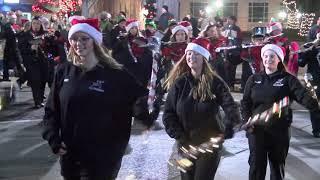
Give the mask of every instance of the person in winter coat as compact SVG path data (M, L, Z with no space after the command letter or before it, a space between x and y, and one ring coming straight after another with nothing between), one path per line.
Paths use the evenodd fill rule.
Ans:
M283 50L279 46L272 44L267 44L261 49L261 54L265 71L252 75L248 80L245 87L243 98L241 102L242 116L245 123L251 117L273 107L274 103L279 101L285 97L289 97L289 101L294 100L303 105L312 112L320 110L317 100L312 97L308 91L304 88L296 77L286 72L283 64L284 56ZM269 123L262 125L254 125L247 129L247 134L250 152L249 161L250 168L249 173L249 180L264 180L266 173L266 167L269 160L271 175L270 174L271 180L283 180L285 176L285 163L288 152L290 137L290 125L292 121L292 111L289 106L280 113L276 115L270 115Z
M26 68L25 80L28 80L29 84L30 84L33 96L34 104L34 108L40 108L44 106L44 98L45 86L49 79L48 67L48 61L49 61L46 51L45 53L46 45L49 41L47 37L43 37L48 33L44 29L40 20L40 16L35 16L31 22L31 29L21 34L19 38L19 47L23 60L24 64ZM18 83L23 84L23 81Z
M320 50L316 48L316 47L320 45L320 41L318 41L311 49L304 52L299 53L298 56L299 56L298 61L299 66L304 67L307 65L307 74L309 74L310 81L312 86L316 86L318 87L315 91L318 99L319 101L320 95ZM320 138L320 113L319 111L315 112L310 111L310 118L312 123L313 135L314 137L319 138ZM317 34L320 35L320 33Z
M124 68L108 55L104 51L102 45L102 35L98 27L98 19L87 19L83 20L73 20L73 25L69 31L68 38L71 45L68 57L69 61L58 65L55 75L54 80L45 109L44 123L42 136L49 144L54 154L60 155L61 173L65 180L78 180L82 179L95 180L111 180L116 179L126 147L128 144L131 127L132 108L138 97L143 96L147 94L147 90L138 83L133 76L128 73Z
M165 129L169 136L177 141L179 147L187 145L198 145L208 140L212 137L220 137L231 138L233 135L233 126L240 121L239 110L226 84L212 69L208 62L211 53L206 48L209 44L209 39L199 38L188 44L185 54L170 73L170 75L166 83L168 90L168 94L164 109L163 120ZM221 157L221 149L218 149L212 153L207 154L201 157L196 160L192 169L185 173L181 173L182 180L213 180ZM228 121L224 122L220 119L219 107L221 106L228 117Z

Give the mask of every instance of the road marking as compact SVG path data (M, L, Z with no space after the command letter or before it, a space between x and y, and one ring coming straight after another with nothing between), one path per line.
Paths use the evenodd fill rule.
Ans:
M42 120L43 119L26 119L24 120L18 120L4 121L0 121L0 124L13 123L17 123L32 122L38 122Z
M43 141L39 143L28 148L24 150L19 153L19 156L24 156L29 153L35 150L45 144L47 144L47 142L45 141Z

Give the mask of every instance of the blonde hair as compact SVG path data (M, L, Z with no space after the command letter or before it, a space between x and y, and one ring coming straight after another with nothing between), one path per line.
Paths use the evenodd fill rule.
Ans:
M122 65L120 64L108 54L104 48L96 43L96 41L94 41L94 51L96 58L97 56L98 61L113 69L122 69ZM80 60L80 58L76 53L72 46L71 46L69 50L68 56L68 60L71 62L75 62Z
M198 82L195 87L192 88L192 95L194 99L198 99L201 101L210 100L215 98L215 96L212 91L212 83L215 77L216 78L220 78L217 74L211 67L207 60L203 57L203 66L202 71L199 78L197 80ZM165 88L168 90L174 83L178 78L188 73L191 73L191 70L187 64L186 59L186 55L184 55L174 67L170 72L168 78L165 82Z

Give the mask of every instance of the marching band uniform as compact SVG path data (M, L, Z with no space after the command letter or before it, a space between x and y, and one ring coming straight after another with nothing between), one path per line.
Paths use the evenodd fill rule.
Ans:
M265 180L266 166L269 158L271 173L271 180L280 180L284 179L284 174L285 162L288 152L290 137L290 127L292 120L292 110L288 108L278 115L280 116L271 115L270 120L270 124L266 125L255 125L252 132L248 131L247 134L250 152L249 161L250 168L249 173L249 180ZM277 71L271 74L267 74L265 71L251 75L246 84L243 98L241 102L242 116L245 122L254 115L261 113L274 105L272 104L288 96L290 100L295 100L312 111L316 111L319 109L317 100L313 98L306 89L302 86L297 78L286 72L282 64L279 67L280 62L279 62ZM283 50L277 46L268 44L262 48L261 57L267 49L274 51L283 62L284 58Z
M158 67L157 78L155 90L155 97L153 105L154 107L152 112L151 113L151 118L155 120L156 118L157 120L160 111L160 107L163 103L163 97L165 93L165 91L163 88L162 84L163 78L165 78L169 73L172 68L173 64L176 64L181 58L184 54L187 46L187 40L183 42L176 42L175 39L175 34L179 31L181 30L188 34L188 29L181 25L176 25L172 30L171 40L171 44L165 44L167 45L162 44L161 52L163 57L162 58L161 62Z
M44 30L42 24L39 32L34 32L31 26L31 30L27 32L20 36L19 42L19 46L26 70L27 70L26 75L27 79L30 83L33 95L34 102L35 104L35 108L39 108L44 106L43 102L44 98L44 93L46 84L49 78L48 69L49 64L48 63L49 59L45 51L47 43L48 43L48 38L44 38L47 32ZM33 21L39 21L39 17L34 17Z
M299 66L303 67L307 64L307 73L309 73L310 74L312 78L311 82L312 86L316 86L319 87L315 90L319 101L320 95L320 50L314 47L310 50L305 52L299 53L299 58L298 60ZM318 138L320 137L320 121L319 123L320 117L320 112L311 112L310 110L310 118L312 123L313 135Z
M232 89L234 88L235 78L237 65L241 63L240 56L240 49L236 48L238 49L228 50L226 54L226 60L224 63L225 72L229 72L225 74L225 80L229 87ZM228 39L227 45L230 46L237 46L241 45L242 41L241 31L239 27L235 24L236 22L236 18L232 16L228 17L228 21L232 21L235 23L230 23L230 24L226 26L224 33L223 31L224 36Z
M147 87L149 81L151 76L152 64L152 52L148 48L144 47L139 47L140 43L145 44L149 43L146 39L138 34L134 36L130 33L130 29L134 27L138 27L138 21L134 20L128 20L126 24L126 30L128 33L127 35L119 39L114 48L112 54L113 58L114 58L121 64L141 83L142 83L143 87ZM134 110L134 117L145 120L146 119L151 120L150 117L147 104L147 98L139 98Z
M242 49L241 54L241 59L244 60L242 63L241 86L241 92L245 91L244 90L245 85L249 77L253 74L261 72L263 69L261 54L262 44L261 46L257 45L258 46L251 47L244 49ZM255 27L253 30L252 37L253 42L255 38L264 38L265 34L265 27Z

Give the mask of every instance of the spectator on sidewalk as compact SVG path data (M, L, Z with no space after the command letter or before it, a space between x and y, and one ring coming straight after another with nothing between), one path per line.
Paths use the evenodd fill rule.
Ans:
M162 13L159 19L158 25L158 29L162 31L165 31L167 29L169 20L174 19L174 15L172 14L168 11L168 7L167 5L163 5L162 8Z
M94 180L115 180L121 165L122 158L128 144L131 128L132 107L138 97L147 95L147 89L139 85L133 76L132 76L119 64L115 60L105 53L102 46L102 36L98 26L98 19L87 19L83 20L73 20L73 24L69 32L68 39L71 45L67 62L58 66L45 110L44 123L43 138L47 140L53 152L60 156L61 173L65 180L81 180L85 179Z
M277 45L271 44L267 44L262 48L261 52L264 68L264 72L253 74L248 80L245 87L243 98L241 102L242 116L244 121L248 121L249 118L261 113L270 108L274 107L274 103L279 101L288 96L290 102L294 100L303 105L312 112L319 111L318 101L310 95L310 93L304 88L296 77L286 72L284 65L283 66L284 56L283 49ZM250 168L249 173L249 180L265 180L267 162L269 161L271 175L271 179L282 180L285 178L285 164L288 152L290 141L290 127L292 120L292 111L289 106L284 109L280 109L278 114L269 114L268 124L255 124L247 129L247 134L250 152L249 161Z
M318 17L317 23L311 27L308 33L308 41L312 41L316 39L317 32L318 34L320 31L320 17Z

